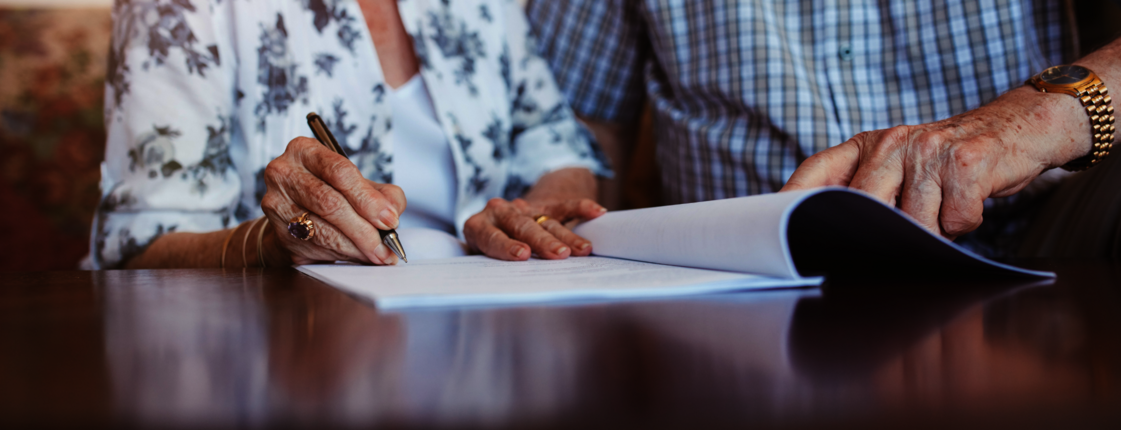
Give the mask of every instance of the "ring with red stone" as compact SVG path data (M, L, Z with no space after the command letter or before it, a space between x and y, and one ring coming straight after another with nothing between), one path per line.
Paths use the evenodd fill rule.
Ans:
M292 218L288 226L288 230L291 235L296 238L305 241L311 239L315 234L315 227L312 221L308 216L309 212L305 212L299 216Z

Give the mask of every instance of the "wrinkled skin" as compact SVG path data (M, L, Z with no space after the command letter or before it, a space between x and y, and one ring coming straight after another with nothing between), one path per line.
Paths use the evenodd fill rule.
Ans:
M407 203L404 192L395 185L378 183L365 179L355 165L345 157L334 153L313 139L301 137L291 141L284 154L269 163L264 174L267 191L262 200L262 208L272 226L284 254L289 256L295 265L326 261L349 261L381 265L397 264L398 258L380 240L379 230L396 228ZM593 175L587 169L563 169L543 176L531 192L528 200L491 199L485 209L465 222L464 233L468 246L493 258L514 261L526 260L534 253L544 259L562 259L571 256L585 256L591 254L591 243L571 232L563 223L594 218L607 211L601 205L579 195L595 195ZM287 230L289 220L307 211L315 227L315 235L306 241L294 238ZM551 219L538 224L533 218L544 214Z
M1059 166L1086 153L1090 146L1089 122L1074 98L1067 95L1041 93L1030 87L1022 87L1007 93L988 105L942 121L921 125L896 127L862 133L841 144L810 157L796 171L781 191L797 190L832 185L846 186L867 192L886 203L897 206L913 217L926 228L951 240L975 229L981 224L983 204L986 198L1008 196L1021 190L1045 170Z
M532 202L521 199L510 201L496 198L490 200L484 210L467 220L464 227L464 234L470 246L495 259L519 261L528 259L531 251L544 259L561 259L571 256L588 256L592 250L590 242L570 231L564 224L570 221L594 219L607 210L590 199L546 199ZM547 215L548 219L539 224L533 219L539 215Z
M397 258L380 240L379 230L397 228L399 215L406 209L406 199L402 190L395 185L375 183L364 178L357 167L344 156L335 153L313 139L300 137L290 142L284 154L269 163L264 174L267 190L261 201L262 209L274 228L280 244L290 255L294 264L307 264L312 262L341 260L377 264L394 264ZM315 227L315 235L307 241L297 239L288 233L287 226L291 218L301 214L308 211Z

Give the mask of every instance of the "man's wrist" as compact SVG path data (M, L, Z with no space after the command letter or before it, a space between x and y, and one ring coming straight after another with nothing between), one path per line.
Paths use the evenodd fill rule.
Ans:
M1093 146L1090 123L1084 109L1075 97L1064 94L1042 92L1029 84L1011 91L1004 97L1013 109L1005 110L1004 114L1020 115L1022 120L1016 126L1015 134L1021 142L1007 142L1012 144L1028 143L1030 155L1047 169L1060 167L1087 154Z

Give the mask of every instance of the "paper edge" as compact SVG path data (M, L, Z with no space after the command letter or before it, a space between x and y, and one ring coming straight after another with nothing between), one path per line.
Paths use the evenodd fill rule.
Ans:
M800 198L793 201L784 213L780 222L781 228L783 250L786 257L790 260L792 269L797 273L797 268L793 264L791 255L788 248L787 237L788 220L793 211L810 197L826 193L839 192L864 197L900 215L907 221L924 232L966 256L991 266L1016 273L1043 278L1057 278L1057 274L1053 272L1031 270L1018 267L988 259L956 244L941 236L931 233L911 216L903 211L888 205L868 193L858 189L835 186L812 189Z

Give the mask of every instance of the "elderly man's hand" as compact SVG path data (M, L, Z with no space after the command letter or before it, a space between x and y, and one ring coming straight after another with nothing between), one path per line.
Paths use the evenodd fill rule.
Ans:
M898 206L930 230L951 239L977 228L982 221L983 202L986 198L1006 196L1018 192L1046 169L1057 167L1086 153L1090 146L1090 124L1074 98L1067 95L1041 93L1030 87L1023 87L1009 92L987 106L938 122L915 126L902 126L862 133L841 144L810 157L795 172L782 191L788 191L830 185L847 186L865 191L887 203Z

